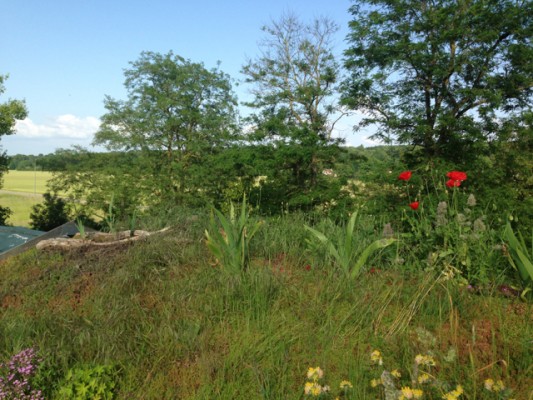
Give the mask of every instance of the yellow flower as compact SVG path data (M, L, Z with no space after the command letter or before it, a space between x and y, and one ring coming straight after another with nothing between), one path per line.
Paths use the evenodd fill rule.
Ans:
M457 400L464 392L464 391L461 385L457 385L455 390L449 392L445 394L442 398L445 400Z
M321 386L315 382L306 382L304 389L304 393L307 395L315 396L319 396L321 394L322 390Z
M415 358L415 362L419 365L434 366L436 365L435 361L432 357L428 355L424 355L418 354Z
M484 386L486 390L491 391L493 390L494 382L494 380L490 378L489 378L484 381Z
M382 384L382 382L381 378L379 379L372 379L370 382L371 387L375 388L376 387Z
M346 380L344 380L340 382L340 389L346 390L345 389L353 388L353 386L351 382Z
M402 387L401 390L401 394L399 398L399 400L411 399L415 398L414 397L413 389L412 389L409 387Z
M378 350L374 350L371 354L371 361L380 365L384 364L383 363L381 352Z
M419 378L417 379L419 384L423 384L429 382L431 378L430 377L428 374L424 373L417 377Z
M396 369L395 369L391 371L391 375L396 378L400 378L401 377L401 373Z
M399 398L399 400L413 399L420 399L423 395L423 391L419 389L412 389L409 387L403 387L401 390L401 394Z
M495 392L499 392L505 390L505 385L504 385L502 380L498 380L493 386L493 391Z
M311 366L308 370L307 375L308 378L313 380L316 381L321 378L322 378L324 373L323 372L320 367L312 368Z

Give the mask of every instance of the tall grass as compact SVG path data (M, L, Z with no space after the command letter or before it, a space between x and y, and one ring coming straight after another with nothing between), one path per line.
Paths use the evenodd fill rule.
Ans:
M71 368L87 365L117 365L119 370L117 399L302 399L306 370L311 366L324 368L333 395L339 394L338 383L347 379L354 385L346 399L380 398L380 390L370 387L370 380L376 378L376 372L370 361L371 350L380 348L388 367L401 369L406 385L416 354L431 352L439 361L439 378L450 385L461 384L470 399L484 399L483 380L489 377L498 377L515 390L515 398L526 398L530 394L533 351L529 342L533 334L530 318L532 306L516 299L472 291L453 279L436 279L443 274L434 269L425 272L418 266L410 266L411 273L405 273L388 258L397 256L395 250L371 259L355 281L338 272L326 252L308 253L305 240L310 234L302 227L313 222L303 215L291 214L267 220L250 244L251 263L238 280L229 279L213 264L202 233L209 221L202 215L193 218L185 213L165 221L174 227L170 233L122 248L66 254L29 252L0 265L0 359L5 360L22 348L36 347L47 361L47 371L61 377ZM370 240L381 235L381 227L374 226L373 220L364 218L353 234L358 239ZM333 237L343 234L344 228L324 219L312 225ZM56 393L62 379L47 380L48 393Z

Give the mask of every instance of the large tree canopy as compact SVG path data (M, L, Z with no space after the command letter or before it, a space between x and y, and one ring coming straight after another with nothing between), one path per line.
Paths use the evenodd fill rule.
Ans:
M252 107L268 111L272 114L283 115L287 122L301 126L307 126L314 132L330 138L334 123L330 118L337 110L333 96L339 73L339 66L334 57L332 41L338 27L334 22L326 18L317 19L309 24L304 24L293 15L288 14L261 29L265 32L265 38L260 44L261 55L253 60L249 60L243 68L243 72L246 76L246 82L253 84L254 101L246 104Z
M8 101L0 104L0 137L4 135L10 135L15 133L15 126L16 120L24 119L27 115L27 110L23 101L9 99ZM2 178L5 171L7 170L8 160L6 153L1 151L2 149L0 145L0 187L2 187ZM0 225L5 224L7 217L12 213L9 209L0 205ZM7 77L6 75L0 75L0 95L5 92L4 82Z
M254 100L246 104L258 110L249 120L252 132L251 138L261 145L263 154L268 154L272 165L267 167L268 183L263 188L264 198L277 199L289 206L300 208L312 207L324 200L317 190L321 185L323 168L330 168L337 141L331 138L331 134L339 114L335 92L339 76L339 66L333 54L333 38L339 27L327 18L317 19L306 25L293 15L286 15L262 28L265 36L260 45L260 55L245 64L242 71L246 76L246 82L252 85ZM274 209L280 205L273 204Z
M138 60L131 63L131 68L125 71L125 86L128 92L128 100L122 101L106 97L105 104L107 112L102 118L102 126L95 136L95 144L103 144L110 150L141 150L145 156L143 164L144 176L150 175L151 193L177 201L188 195L194 196L205 157L221 146L227 145L234 137L236 130L236 99L232 91L229 77L217 69L208 70L200 63L195 63L175 55L171 52L165 55L151 52L143 52Z
M349 47L345 54L345 65L351 75L345 84L343 98L346 105L367 113L362 125L378 124L380 130L375 136L380 139L395 139L399 142L421 146L427 156L438 155L462 161L467 154L475 152L477 145L494 136L506 120L513 118L532 106L533 68L532 29L533 7L530 0L357 0L350 10L354 18L350 23Z
M11 99L4 103L0 103L0 136L5 135L10 135L15 133L14 127L15 127L16 120L24 119L27 115L27 111L24 102L19 100L13 100ZM4 83L7 78L7 75L0 75L0 96L5 92L5 88Z

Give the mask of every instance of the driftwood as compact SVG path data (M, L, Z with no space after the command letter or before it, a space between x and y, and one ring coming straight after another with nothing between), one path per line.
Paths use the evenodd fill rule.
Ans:
M129 231L125 231L114 233L109 233L93 232L88 234L83 238L78 234L73 238L55 238L41 241L35 245L37 250L65 250L85 248L98 248L115 246L140 240L156 234L162 233L169 230L171 228L165 228L161 230L153 232L151 232L140 230L135 230L133 233Z

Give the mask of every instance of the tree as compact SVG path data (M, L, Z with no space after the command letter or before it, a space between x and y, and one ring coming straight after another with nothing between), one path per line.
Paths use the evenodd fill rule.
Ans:
M336 104L335 92L339 74L339 66L333 54L332 41L338 25L326 18L316 19L310 24L304 24L293 15L287 15L262 28L266 37L260 44L261 56L247 62L242 71L246 76L246 82L254 85L251 91L255 100L245 104L260 111L248 119L254 133L249 137L256 143L273 148L268 181L271 189L279 193L275 196L296 207L311 207L324 200L316 191L323 183L322 168L330 168L336 154L339 141L331 138L335 123L342 114Z
M367 117L362 121L361 126L376 124L381 128L373 137L386 141L395 139L399 142L419 146L427 157L442 156L453 161L464 161L486 148L487 141L495 137L505 122L513 120L532 105L533 67L533 50L531 45L533 9L532 2L527 0L357 0L350 10L354 18L350 23L349 46L345 53L345 66L350 73L343 90L343 102L350 107L365 112Z
M55 194L54 194L48 192L43 195L44 200L43 203L34 205L30 214L30 225L33 229L45 231L49 231L69 221L68 212L68 207L65 201Z
M27 115L26 107L23 101L11 99L4 103L0 103L0 137L4 135L10 135L15 133L14 127L15 127L16 120L24 119ZM2 186L2 182L3 174L6 172L8 164L8 159L5 150L3 153L0 145L0 189ZM0 206L0 224L4 224L6 218L12 213L8 208ZM5 91L4 81L7 79L7 75L0 75L0 95L4 93Z
M102 124L95 136L94 144L103 144L110 150L139 150L143 156L142 174L133 178L142 181L153 196L180 203L201 196L202 174L209 173L203 167L206 158L235 139L237 125L236 120L236 100L232 91L229 77L217 69L208 70L200 63L194 63L170 52L166 55L150 52L143 52L138 60L130 64L131 68L125 71L125 86L128 92L128 100L122 101L106 97L105 104L107 112L102 118Z

